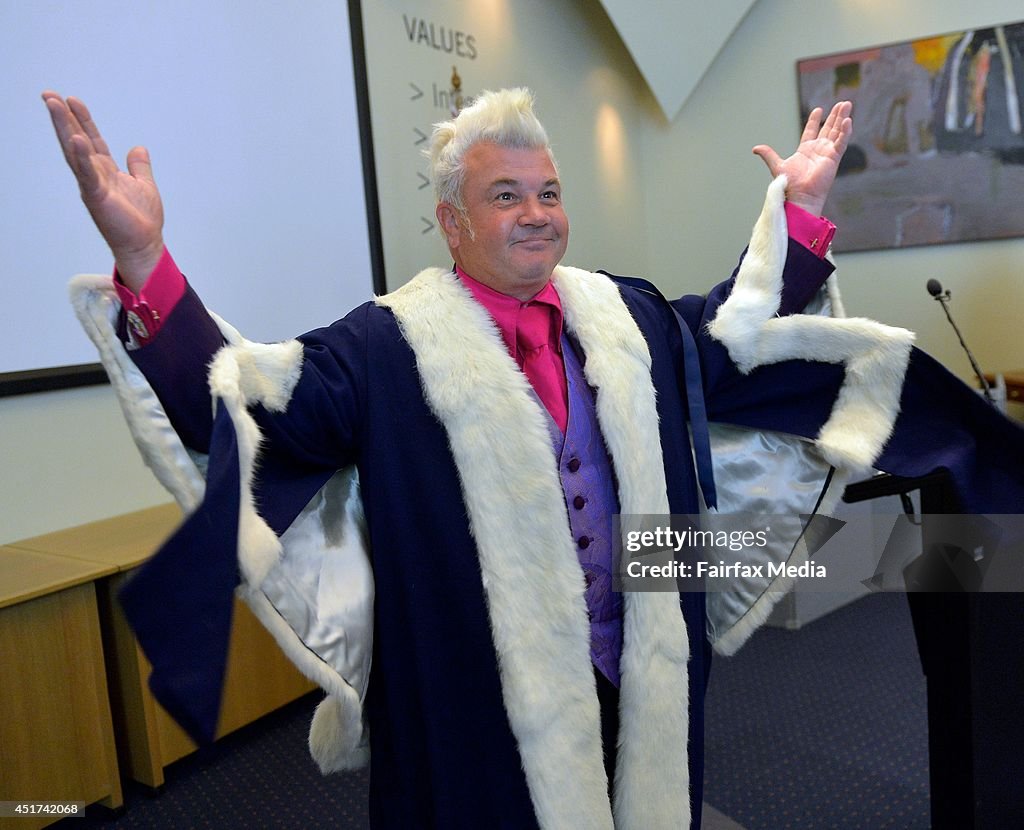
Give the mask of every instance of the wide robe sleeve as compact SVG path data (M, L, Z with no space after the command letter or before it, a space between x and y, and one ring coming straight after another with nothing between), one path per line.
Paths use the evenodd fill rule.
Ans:
M874 469L910 477L946 469L964 512L1017 513L1024 501L1024 431L913 344L912 333L867 319L845 318L834 277L820 281L814 267L800 267L801 257L814 257L787 238L783 205L784 180L773 182L746 254L731 281L716 287L707 297L685 297L673 303L697 340L721 512L773 514L772 546L750 551L749 563L798 563L808 556L800 516L833 509L847 482ZM718 651L731 654L761 625L793 579L784 575L771 579L739 580L708 595L709 637Z
M331 694L318 711L321 732L348 736L340 745L335 736L321 765L340 769L366 760L360 709L368 678L372 640L373 583L362 537L358 484L350 468L362 431L366 357L366 304L333 325L281 344L247 342L231 326L209 314L190 289L166 320L155 342L129 353L115 334L118 308L109 277L77 277L70 288L77 315L97 346L143 458L188 514L184 523L128 584L119 599L153 670L149 684L158 700L199 744L212 741L217 729L235 590L239 591L298 667ZM329 609L312 611L321 584L340 585Z
M783 273L778 261L787 259L780 179L773 184L748 253L730 284L719 286L705 300L686 298L680 303L699 343L709 421L791 434L812 440L826 461L837 467L864 472L874 468L900 476L919 476L942 468L948 471L964 513L1017 513L1024 500L1024 429L994 408L931 357L912 346L912 333L861 318L828 318L790 313L814 290L813 281L794 284L774 276ZM842 307L834 285L828 286L834 305Z

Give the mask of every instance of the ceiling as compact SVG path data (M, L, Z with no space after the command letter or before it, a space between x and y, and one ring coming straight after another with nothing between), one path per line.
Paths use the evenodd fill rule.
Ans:
M600 0L668 120L673 120L742 19L757 0L651 0Z

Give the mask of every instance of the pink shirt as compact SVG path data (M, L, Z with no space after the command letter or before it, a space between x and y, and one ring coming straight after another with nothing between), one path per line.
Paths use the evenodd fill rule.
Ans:
M550 280L532 299L524 302L494 290L473 278L457 267L456 272L461 281L487 310L495 321L509 352L524 373L562 433L566 432L568 417L568 390L561 345L563 317L560 299Z

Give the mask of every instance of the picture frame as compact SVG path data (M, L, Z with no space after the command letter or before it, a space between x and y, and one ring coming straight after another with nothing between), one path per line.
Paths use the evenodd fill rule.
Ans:
M1024 236L1024 25L1023 21L973 29L799 60L797 66L801 124L816 105L828 110L834 100L852 100L855 130L825 211L841 230L833 244L836 251L872 250Z

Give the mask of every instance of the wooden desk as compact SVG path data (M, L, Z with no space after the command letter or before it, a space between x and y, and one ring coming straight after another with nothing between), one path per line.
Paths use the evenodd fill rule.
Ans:
M103 563L59 557L0 546L0 800L81 801L116 808L123 804L104 662L99 616L94 581L114 573L116 569ZM26 830L47 825L62 817L33 816L24 818L0 818L0 826Z
M174 504L167 504L73 527L9 544L14 548L42 552L61 557L103 563L111 567L111 572L124 572L142 564L181 521L181 510Z
M147 683L151 669L125 619L115 596L137 567L146 560L182 519L177 505L164 505L18 542L16 547L74 559L102 562L111 568L111 574L96 585L105 643L114 723L122 772L134 780L155 788L164 783L164 767L195 750L196 746L153 698ZM314 689L315 685L293 667L267 632L244 604L236 600L236 605L218 736L230 733Z

